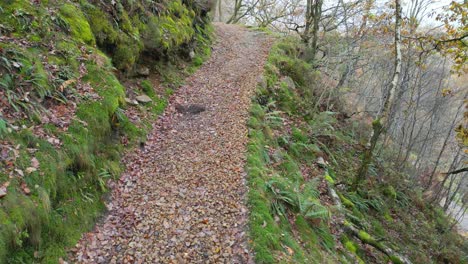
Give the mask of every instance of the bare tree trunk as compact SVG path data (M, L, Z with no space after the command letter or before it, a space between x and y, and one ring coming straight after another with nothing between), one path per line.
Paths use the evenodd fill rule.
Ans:
M362 160L361 166L358 171L353 187L355 190L366 179L369 166L372 160L373 152L379 138L379 137L383 130L387 129L388 118L392 107L394 103L395 92L397 90L401 69L401 7L400 0L395 0L395 68L392 81L382 109L372 124L373 130L368 147L364 153Z
M434 105L431 111L432 115L431 116L430 124L424 139L423 142L422 146L419 151L417 157L417 159L414 165L417 169L419 171L420 166L420 162L427 148L427 144L426 143L428 139L430 134L433 130L433 126L436 122L435 119L439 119L435 116L438 114L439 103L438 101L439 95L442 89L442 83L444 79L444 74L442 73L440 78L435 96L435 100ZM444 69L446 64L446 59L444 59L443 65ZM431 141L432 145L434 141Z
M223 22L223 7L222 0L218 0L217 3L218 19L219 22Z
M445 195L444 192L444 187L446 182L449 178L451 174L446 174L437 192L432 201L433 203L437 203L438 204L442 199L444 195L446 196L446 198L447 200L450 195L450 191L451 187L450 185ZM456 167L459 160L458 160L461 153L461 148L459 148L457 152L457 153L453 159L449 168L449 171Z
M226 23L230 24L231 23L236 23L238 20L240 9L242 8L243 2L242 0L235 0L234 5L233 13L231 17L230 17Z
M456 188L449 197L449 195L448 195L445 201L444 207L443 208L445 212L447 212L451 204L454 202L456 195L460 190L463 184L463 182L464 181L460 180ZM456 180L454 175L451 176L450 189L452 187L455 180Z
M412 117L411 124L410 122L411 127L408 138L408 143L406 147L406 152L403 159L400 164L398 168L403 168L406 163L413 148L415 140L419 135L421 130L419 130L416 136L417 137L413 137L415 128L417 121L417 115L420 103L421 97L422 88L420 84L421 76L421 69L419 69L417 78L413 89L412 90L410 98L410 99L412 103L414 95L414 91L417 87L418 91L418 92Z
M463 100L462 103L457 110L457 112L454 119L453 120L448 133L447 134L445 138L441 149L439 153L435 163L428 182L425 186L424 190L428 190L431 186L432 185L434 176L442 156L446 148L449 139L455 127L457 120L460 111L464 105Z
M304 32L300 35L303 41L310 49L310 56L309 61L313 61L317 52L318 35L319 29L319 24L322 14L322 10L323 0L307 0L305 19L305 25Z

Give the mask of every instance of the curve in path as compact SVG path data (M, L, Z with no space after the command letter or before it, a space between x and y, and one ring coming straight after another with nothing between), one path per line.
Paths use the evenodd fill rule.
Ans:
M251 99L271 44L271 39L261 33L250 31L239 26L216 24L217 41L213 48L212 56L173 96L165 113L158 119L144 149L128 155L124 158L127 168L112 193L112 200L108 205L109 213L105 220L90 233L84 235L73 251L72 261L82 263L252 263L252 255L248 250L246 228L248 214L245 199L247 189L244 169L246 145L248 140L246 123Z

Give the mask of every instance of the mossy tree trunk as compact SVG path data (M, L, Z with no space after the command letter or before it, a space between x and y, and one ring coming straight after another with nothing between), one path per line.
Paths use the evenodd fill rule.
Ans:
M373 122L373 130L366 149L363 156L362 161L353 185L353 189L357 189L366 178L369 166L372 160L375 147L382 132L387 129L390 113L395 100L395 93L398 87L400 73L401 71L401 5L400 0L395 0L395 39L394 43L395 47L395 68L391 84L388 92L384 99L384 103L382 108L378 115Z
M399 254L392 249L386 246L370 235L366 232L358 229L345 221L344 226L345 230L360 240L364 243L370 245L383 253L388 256L391 261L396 264L411 264L412 262L406 257Z
M342 224L344 230L354 236L360 240L364 243L372 246L383 253L388 256L391 261L396 264L413 264L406 256L401 255L390 248L386 246L366 232L358 229L346 220ZM341 194L337 194L333 187L333 183L327 180L328 191L332 199L335 206L341 211L342 205L342 200L346 206L345 198ZM346 219L346 215L344 214L344 218Z

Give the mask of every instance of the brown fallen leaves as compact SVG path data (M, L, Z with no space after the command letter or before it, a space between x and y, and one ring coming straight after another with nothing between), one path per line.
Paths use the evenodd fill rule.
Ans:
M213 49L212 58L171 97L166 112L158 120L144 148L126 156L123 161L127 166L127 170L116 184L112 194L112 200L106 206L111 210L103 223L97 226L94 232L84 235L70 255L71 261L81 263L253 263L252 255L248 248L246 232L247 217L245 175L244 167L247 138L246 121L250 104L250 99L254 91L271 43L270 39L240 27L229 25L217 25L218 42ZM196 105L204 109L195 114L175 108L181 105L185 106Z

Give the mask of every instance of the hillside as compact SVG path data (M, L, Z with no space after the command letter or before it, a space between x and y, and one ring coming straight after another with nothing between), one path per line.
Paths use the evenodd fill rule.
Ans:
M321 95L328 89L323 75L304 60L304 47L298 39L281 39L273 47L266 65L264 77L258 88L251 110L247 167L249 176L250 232L257 263L468 263L468 242L453 230L454 220L447 216L440 207L424 200L422 189L414 188L407 173L395 170L390 162L397 153L390 147L385 148L376 159L370 173L371 177L360 189L352 190L353 182L361 161L360 156L364 149L365 130L370 131L370 125L360 118L351 117L344 108L343 98L335 97L320 102Z

